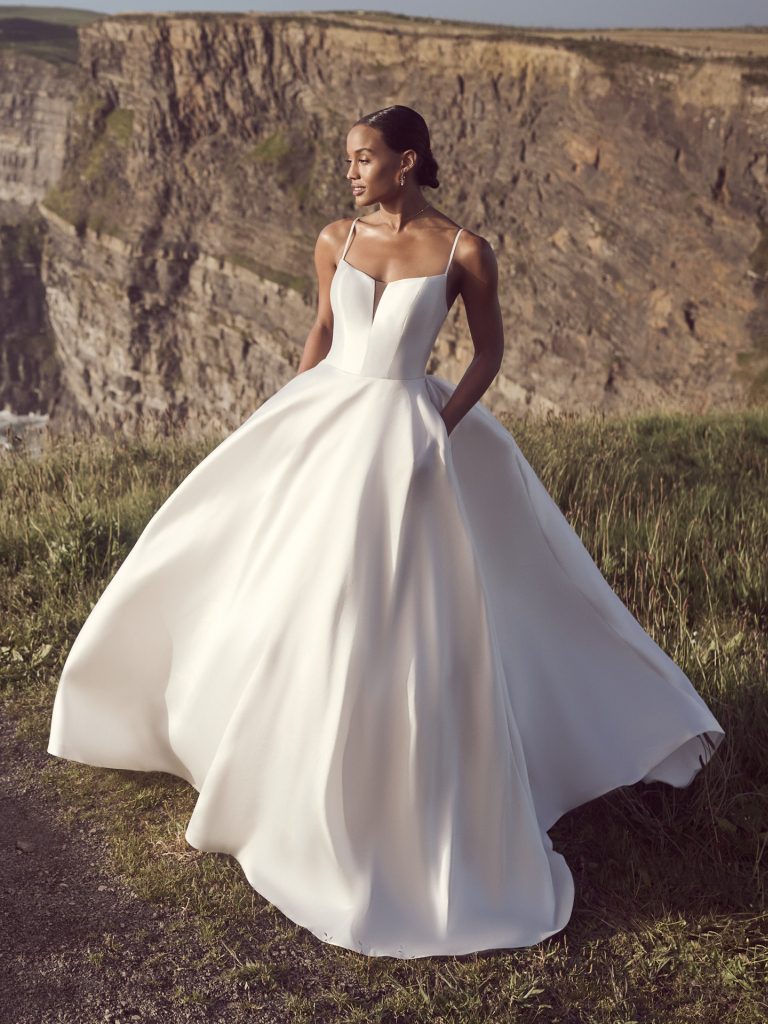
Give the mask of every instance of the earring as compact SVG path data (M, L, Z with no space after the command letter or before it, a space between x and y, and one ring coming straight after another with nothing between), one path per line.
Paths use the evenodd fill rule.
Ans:
M400 187L404 186L404 176L405 172L401 169L400 176Z

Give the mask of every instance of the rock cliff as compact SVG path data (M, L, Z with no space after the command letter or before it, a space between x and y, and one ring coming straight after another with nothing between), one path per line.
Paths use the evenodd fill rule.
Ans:
M282 15L139 15L100 19L80 28L78 66L52 94L36 88L30 58L0 52L1 199L31 202L46 222L39 275L65 396L56 408L67 424L130 424L138 419L230 429L294 373L316 308L313 244L322 225L354 211L344 178L345 132L360 114L395 101L416 106L430 123L441 187L424 195L454 220L488 238L497 254L506 337L505 365L484 400L493 409L630 411L650 408L703 409L759 401L768 349L768 49L712 55L694 50L395 16L314 13ZM457 381L473 350L459 301L447 319L429 369Z

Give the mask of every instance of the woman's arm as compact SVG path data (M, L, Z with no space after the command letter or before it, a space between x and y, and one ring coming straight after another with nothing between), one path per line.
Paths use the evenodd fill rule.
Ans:
M459 263L462 271L459 281L459 293L463 300L475 352L473 358L441 412L449 434L458 422L483 395L500 370L504 351L504 337L502 317L498 297L498 269L494 251L484 238L464 232L457 245L454 263Z
M313 367L323 360L330 350L333 332L333 314L330 301L330 291L331 283L336 267L336 253L340 251L344 241L339 239L339 228L347 222L336 221L322 228L315 245L314 259L318 282L318 305L316 317L305 342L297 374Z

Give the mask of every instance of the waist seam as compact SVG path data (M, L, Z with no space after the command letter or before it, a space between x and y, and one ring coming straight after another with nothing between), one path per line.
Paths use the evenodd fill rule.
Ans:
M372 374L366 374L355 371L345 369L330 361L326 357L316 365L325 364L342 373L366 379L386 381L397 383L413 381L421 381L425 379L427 375L423 374L418 376L405 378L389 377Z

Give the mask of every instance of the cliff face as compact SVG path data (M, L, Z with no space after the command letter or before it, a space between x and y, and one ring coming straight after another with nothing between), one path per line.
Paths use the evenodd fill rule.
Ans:
M0 408L7 406L17 414L27 414L34 411L48 413L54 408L57 397L61 392L61 378L54 336L47 321L45 292L40 277L40 263L43 235L40 218L21 214L15 223L7 207L0 219Z
M9 406L15 413L24 414L34 411L51 412L62 392L55 337L47 318L45 290L40 276L45 226L35 205L61 175L72 107L78 87L71 66L3 50L0 54L0 407Z
M483 401L493 408L627 411L643 408L697 409L746 403L768 344L768 206L768 63L765 58L705 57L596 39L552 38L483 27L393 17L312 15L128 16L99 21L80 29L79 81L69 109L61 167L39 206L48 225L40 275L67 391L67 421L129 423L140 417L230 429L294 373L317 302L311 252L323 224L354 212L344 179L345 133L360 114L395 101L416 106L431 126L441 188L424 196L459 223L489 239L497 255L507 345L503 370ZM429 368L457 381L473 350L460 301L449 314Z
M76 95L77 83L71 69L65 65L57 65L45 60L0 49L0 198L3 202L27 205L41 198L45 192L60 176L63 162L71 108Z

